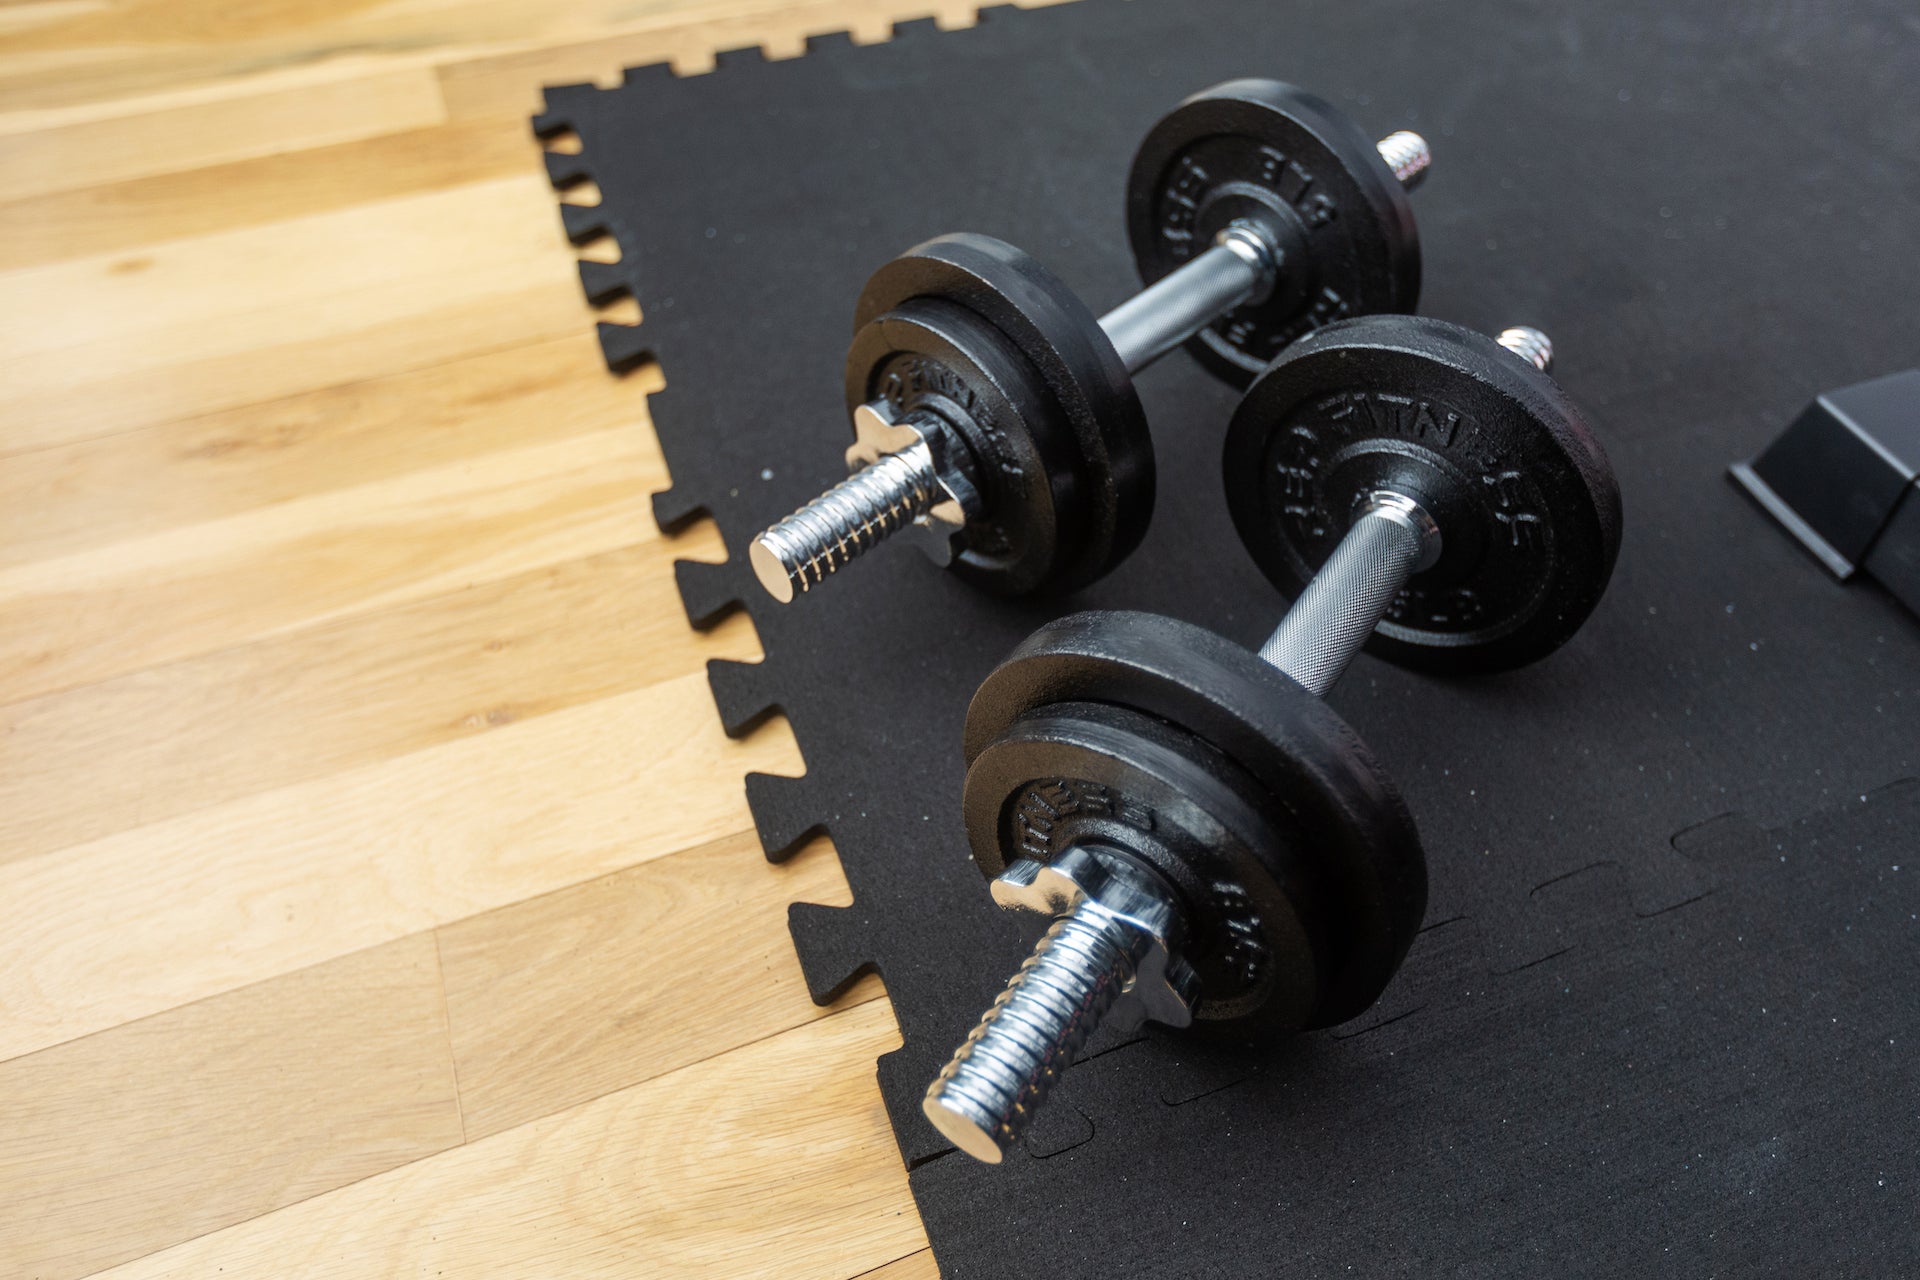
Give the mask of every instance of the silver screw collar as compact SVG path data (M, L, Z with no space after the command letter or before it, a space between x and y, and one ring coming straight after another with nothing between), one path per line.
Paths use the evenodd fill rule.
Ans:
M979 497L961 469L956 451L963 448L945 427L929 422L895 422L876 405L862 405L853 413L856 439L845 455L852 475L760 534L749 548L749 560L759 582L776 601L786 604L905 526L922 523L930 528L929 550L951 555L951 539L977 511Z
M1169 890L1122 855L1075 847L1047 865L1020 859L993 886L999 904L1059 914L1034 950L927 1091L922 1109L932 1124L959 1149L984 1162L997 1163L1021 1139L1053 1086L1106 1016L1118 1007L1136 1024L1146 1016L1180 1027L1190 1024L1198 983L1178 953L1184 930L1180 910Z
M784 604L808 590L907 523L923 515L932 505L937 483L931 454L924 442L860 470L757 536L748 555L757 579L772 597Z

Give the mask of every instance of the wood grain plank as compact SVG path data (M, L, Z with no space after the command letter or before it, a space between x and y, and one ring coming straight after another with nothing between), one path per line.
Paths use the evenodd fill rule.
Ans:
M143 109L242 99L262 94L329 86L357 78L422 70L461 53L460 31L479 34L471 16L497 4L499 0L380 0L337 3L289 0L243 6L187 0L51 0L38 22L0 23L0 130L24 131L115 117ZM441 10L444 20L417 25L414 33L379 31L357 18L376 10L426 12ZM668 6L695 4L700 0L664 0ZM544 24L533 23L521 35L528 38ZM574 4L547 7L564 13ZM435 33L450 37L437 47Z
M36 196L435 125L445 119L436 78L430 69L414 68L216 100L143 108L115 116L22 129L20 120L0 134L0 189L16 200Z
M11 34L53 24L67 19L77 13L104 7L110 0L3 0L0 4L0 32Z
M198 352L187 343L172 357L139 368L100 363L89 374L74 368L24 380L10 388L0 380L0 453L89 438L435 364L580 332L589 321L569 259L568 279L523 289L506 288L442 305L428 301L431 290L382 319L367 323L376 308L347 308L357 315L308 317L315 329L274 342L270 325L256 334L260 344L248 350ZM82 386L63 391L61 381L71 372ZM114 353L102 348L93 354L108 362Z
M711 531L667 545L651 543L380 612L0 708L0 861L32 856L248 795L464 737L688 673L707 655L680 641L686 625L669 568L672 559L691 554L720 558ZM724 653L757 652L750 624L739 614L715 632Z
M481 1137L572 1106L826 1015L808 996L786 924L786 904L797 900L847 906L852 899L832 849L823 845L778 868L770 866L751 832L447 926L438 932L463 1109L470 1137ZM875 978L841 1000L841 1008L882 994Z
M580 1280L734 1276L852 1277L926 1246L874 1081L873 1060L899 1043L887 1002L873 1001L756 1044L128 1264L106 1274L116 1280L223 1277L489 1276Z
M455 1146L462 1141L434 944L421 936L0 1065L0 1273L54 1280L78 1277Z
M700 74L712 68L714 50L761 45L775 57L801 54L807 34L847 30L866 43L885 40L895 21L931 16L949 28L972 25L978 6L970 0L817 0L770 9L762 5L727 13L718 6L702 22L664 24L657 19L600 28L587 40L545 42L535 46L447 62L440 70L441 89L450 119L538 111L541 85L588 82L615 85L626 67L668 61L682 74Z
M657 538L648 495L667 485L666 469L648 430L630 426L500 452L0 571L0 702L19 701L244 644L354 614L404 604Z
M27 198L9 191L0 194L0 270L103 254L130 255L141 246L230 230L538 170L538 147L521 115L383 133L372 137Z
M664 385L657 368L647 365L625 378L607 377L598 341L590 331L567 337L67 445L0 457L0 569L169 531L308 496L376 482L481 455L646 421L645 396Z
M113 342L130 358L163 359L169 352L235 343L258 344L246 331L278 312L304 312L346 302L373 306L447 276L498 268L514 270L519 286L554 276L552 261L543 276L529 277L528 262L552 256L556 245L552 189L539 175L529 173L151 246L135 259L106 254L0 274L0 335L9 361Z
M775 9L782 0L572 0L565 4L528 0L291 0L240 7L220 0L114 0L109 4L79 4L8 31L0 23L0 114L68 112L86 117L109 105L199 91L229 97L360 74L429 66L488 50L587 38L594 32L642 19L668 25L696 20L703 13Z
M939 1280L940 1274L930 1249L924 1249L862 1275L856 1280Z
M0 135L27 134L84 124L109 122L137 114L241 102L258 96L303 90L327 92L353 80L416 73L436 61L424 51L393 51L392 56L366 56L366 50L309 50L309 55L272 65L257 64L222 76L148 78L143 86L116 92L85 83L90 63L118 61L144 51L151 65L167 60L159 44L141 50L126 46L92 49L64 45L51 54L31 47L62 41L60 32L43 28L33 34L0 33L0 123ZM68 81L64 90L35 101L28 86L38 72L65 69ZM190 59L217 43L218 28L210 28L181 42ZM90 8L123 14L127 0L80 0L72 6L76 13Z
M605 40L639 39L645 61L680 54L651 52L665 42L685 51L697 71L711 50L765 42L777 52L795 52L803 33L851 29L865 41L884 39L892 22L936 15L951 23L971 22L974 6L950 0L747 0L577 0L562 6L530 0L483 0L479 3L333 5L319 10L297 1L270 6L286 22L237 22L231 6L223 6L220 20L182 40L181 0L153 0L156 21L143 25L134 15L150 6L125 0L96 5L81 1L66 6L79 21L63 21L48 4L40 22L0 23L0 130L94 119L186 99L209 101L296 90L338 79L447 66ZM103 42L95 8L112 10L114 38ZM130 44L125 33L149 25L148 37ZM1014 0L1024 8L1062 0Z
M433 66L480 56L617 34L637 27L665 29L754 14L773 22L792 0L575 0L563 5L544 0L349 0L288 0L238 9L222 0L115 0L110 4L76 4L0 33L0 116L65 111L85 117L142 99L198 92L227 96L255 93L349 75ZM911 17L932 10L927 0L896 0L886 8L893 17ZM844 9L871 8L871 0L841 0Z
M0 273L0 453L39 448L373 377L581 331L590 316L580 296L575 259L558 230L551 189L543 176L528 174L158 245L129 258L104 255Z
M747 771L796 774L803 764L785 720L770 722L742 741L727 739L716 720L704 674L697 672L366 766L252 796L30 859L0 862L0 1061L21 1054L751 830L740 776ZM826 873L811 864L784 878L761 864L738 892L749 899L787 882L807 897Z

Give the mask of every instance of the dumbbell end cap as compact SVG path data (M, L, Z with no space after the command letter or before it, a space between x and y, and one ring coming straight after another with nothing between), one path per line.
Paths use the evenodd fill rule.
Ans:
M762 538L756 538L749 549L749 562L757 579L768 595L778 602L784 604L791 603L795 597L794 584L786 566Z
M938 1132L958 1149L976 1160L989 1164L1002 1164L1005 1152L994 1137L970 1112L949 1101L937 1083L923 1101L923 1113Z
M1432 162L1432 152L1429 144L1422 135L1408 130L1399 130L1381 139L1376 145L1381 157L1403 189L1411 191L1423 181Z

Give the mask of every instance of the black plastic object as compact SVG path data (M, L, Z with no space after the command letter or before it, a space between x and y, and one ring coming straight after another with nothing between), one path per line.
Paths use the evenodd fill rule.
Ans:
M1730 468L1732 477L1836 577L1844 582L1863 569L1915 613L1920 614L1920 370L1910 370L1822 394L1759 456Z
M1203 979L1198 1018L1270 1034L1346 1022L1374 1003L1411 945L1427 903L1426 868L1416 829L1403 801L1365 744L1324 702L1246 649L1197 626L1159 615L1118 611L1077 614L1042 627L988 677L970 704L964 743L969 768L963 804L974 861L989 879L1005 869L1008 849L1046 862L1065 845L1028 849L1028 801L1044 810L1091 809L1097 817L1092 831L1147 862L1181 890L1195 935L1189 959ZM1090 705L1144 714L1179 737L1129 752L1139 735L1110 735L1097 750L1077 731ZM1155 758L1172 758L1187 785L1169 790L1167 773L1152 770ZM1210 843L1200 833L1216 822L1227 834ZM1065 802L1052 789L1064 781L1073 797ZM1049 839L1071 840L1072 822Z
M710 76L640 67L620 87L551 89L541 131L576 130L582 150L548 157L556 182L594 181L605 203L566 215L574 234L614 236L621 261L581 266L593 295L633 291L645 323L601 330L616 368L658 354L669 385L648 404L674 483L654 507L669 528L709 512L736 560L678 566L690 618L750 611L766 661L712 664L714 698L732 732L783 711L807 761L804 778L749 777L746 792L766 848L780 858L825 831L852 887L850 907L794 906L798 963L823 1000L871 969L883 974L903 1042L877 1069L917 1202L945 1277L1327 1276L1903 1275L1920 1252L1912 1101L1920 1091L1920 988L1909 981L1920 893L1912 859L1920 763L1920 635L1894 600L1859 592L1844 607L1788 538L1755 538L1754 512L1723 474L1786 425L1768 413L1920 351L1920 157L1920 37L1886 5L1547 0L1531 5L1273 4L1268 0L1086 0L1030 11L991 10L970 30L911 25L880 45L825 36L788 62L724 52ZM1237 394L1178 354L1135 380L1158 440L1158 512L1136 555L1066 606L978 593L905 548L881 548L834 582L834 608L787 608L764 598L743 559L750 538L818 490L822 461L846 446L843 370L851 303L876 267L907 247L962 226L1032 248L1098 312L1138 289L1119 209L1135 144L1185 93L1248 73L1307 83L1370 122L1423 129L1437 152L1422 195L1423 307L1486 332L1523 318L1554 335L1565 389L1599 419L1632 514L1609 593L1577 636L1546 662L1465 683L1415 673L1362 654L1327 701L1367 742L1418 818L1430 871L1428 923L1378 1004L1358 1021L1255 1054L1181 1035L1101 1040L1063 1077L1019 1154L991 1169L951 1152L920 1114L925 1087L1031 947L1039 922L995 910L971 861L961 809L967 700L1020 641L1066 608L1150 609L1256 646L1284 605L1237 543L1220 491L1221 444Z
M1223 456L1228 506L1242 542L1283 596L1296 597L1347 530L1352 513L1367 493L1384 489L1414 496L1434 516L1444 540L1439 561L1413 579L1368 642L1369 651L1403 664L1448 672L1505 669L1538 660L1564 644L1590 616L1610 580L1621 539L1621 498L1610 462L1580 413L1552 378L1483 334L1432 318L1378 315L1332 324L1291 347L1251 388L1232 419Z
M1141 278L1150 284L1212 246L1217 235L1238 219L1255 221L1282 251L1281 277L1270 295L1233 311L1192 338L1187 346L1201 361L1235 386L1244 386L1292 341L1328 322L1360 313L1413 311L1418 301L1421 268L1418 235L1406 191L1350 116L1303 89L1274 80L1241 78L1191 96L1157 124L1136 154L1128 186L1127 231Z
M969 522L953 570L973 585L1007 594L1073 591L1100 578L1135 549L1149 524L1154 498L1154 466L1146 420L1130 376L1083 302L1029 254L991 237L961 232L930 240L882 266L868 282L855 307L855 337L845 365L847 410L884 398L898 417L912 411L930 411L961 434L979 467L975 480L985 503L980 519Z

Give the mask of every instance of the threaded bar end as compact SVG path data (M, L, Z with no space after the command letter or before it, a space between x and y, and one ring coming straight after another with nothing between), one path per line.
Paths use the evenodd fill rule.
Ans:
M1421 134L1401 129L1380 140L1376 145L1381 158L1404 188L1410 190L1420 183L1432 162L1431 148Z
M1553 358L1553 345L1549 337L1541 330L1528 326L1514 326L1501 331L1495 339L1499 344L1544 373L1550 370Z
M1056 921L927 1091L922 1110L939 1131L968 1155L995 1164L1021 1139L1051 1089L1132 978L1153 940L1141 928L1085 899Z
M884 457L852 475L760 534L750 548L749 558L758 580L771 596L786 604L932 508L937 499L939 484L931 451L924 442Z

